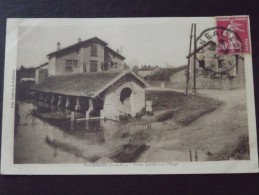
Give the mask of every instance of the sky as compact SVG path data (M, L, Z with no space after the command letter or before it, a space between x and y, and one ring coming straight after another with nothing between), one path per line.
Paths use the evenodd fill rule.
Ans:
M35 67L48 61L46 55L56 50L57 41L61 43L61 48L77 43L79 36L82 41L94 37L98 37L108 43L109 47L115 50L122 48L122 55L126 58L125 62L130 65L158 65L161 67L177 67L187 64L186 56L188 55L189 49L190 34L192 21L197 23L197 35L207 28L214 26L214 18L209 18L126 18L104 19L17 19L18 30L17 49L17 65L18 69L22 65L26 67Z

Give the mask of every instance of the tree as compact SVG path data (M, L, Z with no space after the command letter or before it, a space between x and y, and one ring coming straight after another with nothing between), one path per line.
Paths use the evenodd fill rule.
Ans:
M139 69L138 65L134 65L132 71L137 74Z

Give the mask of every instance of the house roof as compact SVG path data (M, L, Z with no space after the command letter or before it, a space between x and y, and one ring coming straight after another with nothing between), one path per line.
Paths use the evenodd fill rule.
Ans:
M49 65L47 61L46 63L40 65L35 68L36 69L38 69L46 66Z
M45 74L43 75L48 74L48 69L39 69L39 74Z
M161 81L163 80L167 81L165 80L170 80L171 75L172 75L179 71L183 70L187 68L187 65L183 65L185 66L182 66L174 68L162 68L157 72L152 75L148 76L148 79L153 80L161 80Z
M140 70L137 71L152 71L156 69L156 68L160 68L157 66L144 66L138 69Z
M183 70L187 69L187 65L183 65L185 66L176 67L178 68L173 68L170 70L171 76L176 73Z
M126 58L122 56L122 55L108 47L106 46L109 44L99 38L98 37L94 37L83 41L77 42L77 43L61 49L50 53L46 56L54 55L58 54L67 50L70 49L76 48L83 45L84 44L94 42L99 42L108 48L108 50L112 52L115 56L116 55L121 58L125 59Z
M111 47L106 46L106 47L108 50L110 52L115 55L116 55L120 58L124 60L125 58L126 60L126 58L117 52L110 48Z
M87 73L81 73L55 76L51 76L46 79L42 82L34 86L32 89L33 90L51 93L63 94L67 95L78 96L95 97L105 90L125 75L130 74L140 81L145 87L149 85L146 83L131 71L125 71L123 72L109 72Z
M212 41L208 41L207 43L201 46L196 49L196 53L202 50L209 45L217 46L216 45L216 43ZM188 55L187 58L188 58L194 55L194 51Z

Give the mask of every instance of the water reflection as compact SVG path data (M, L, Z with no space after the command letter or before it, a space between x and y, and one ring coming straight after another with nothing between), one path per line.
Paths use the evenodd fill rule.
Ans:
M101 158L109 156L116 151L120 151L123 146L129 144L130 140L134 141L135 129L129 125L107 120L92 120L88 121L84 120L74 121L70 122L71 111L55 106L50 106L48 103L30 101L28 102L18 102L19 107L20 123L19 123L15 137L14 160L15 163L66 163L95 162ZM81 118L85 115L82 113L76 113L76 118ZM145 128L141 126L136 128L138 129ZM31 114L33 109L34 115Z

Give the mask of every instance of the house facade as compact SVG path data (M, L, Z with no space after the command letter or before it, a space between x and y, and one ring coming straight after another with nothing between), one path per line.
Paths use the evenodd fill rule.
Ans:
M84 41L82 41L79 38L77 43L73 45L63 48L61 48L61 45L58 41L57 46L57 50L47 55L49 60L48 64L49 64L48 70L49 76L54 75L72 74L79 73L83 73L100 72L118 70L123 70L125 65L124 61L125 57L124 57L118 52L113 50L109 47L107 43L97 37L95 37Z
M39 66L35 68L35 83L37 84L45 80L48 76L48 63L43 63L45 64L42 64Z
M216 51L216 44L213 42L209 42L203 46L197 49L196 58L196 89L221 89L225 90L245 87L245 76L244 59L242 54L218 54ZM194 53L192 53L186 58L190 58L190 66L189 71L190 73L189 88L192 89L194 85Z
M171 88L180 89L184 89L186 86L186 76L187 66L185 65L186 66L181 66L173 69L171 72L170 78Z

